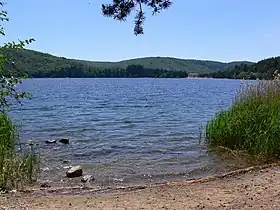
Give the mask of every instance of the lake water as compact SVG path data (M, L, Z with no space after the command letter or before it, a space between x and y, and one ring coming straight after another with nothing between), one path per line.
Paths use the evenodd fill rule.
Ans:
M242 163L234 164L215 154L208 153L203 145L199 145L199 128L204 125L218 111L230 105L240 85L240 80L194 79L100 79L29 79L24 81L20 88L33 94L32 100L23 101L23 106L15 106L11 115L21 127L20 134L23 141L32 140L38 144L38 149L42 157L42 167L48 167L51 171L45 170L40 178L55 181L66 180L65 173L70 165L82 165L86 172L95 175L97 185L105 185L156 182L171 179L182 179L198 177L226 171L234 167L241 167ZM45 144L45 139L59 139L65 136L71 140L69 145L56 144L52 145ZM68 163L62 162L69 159Z

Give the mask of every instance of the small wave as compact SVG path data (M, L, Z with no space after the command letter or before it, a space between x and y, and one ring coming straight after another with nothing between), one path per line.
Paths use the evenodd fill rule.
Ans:
M93 150L81 152L82 153L75 153L74 156L79 159L85 159L89 158L89 157L93 159L93 160L98 157L104 157L109 155L115 152L115 149L110 148L106 148L106 149Z
M111 145L111 148L114 149L124 151L135 149L135 147L127 145Z

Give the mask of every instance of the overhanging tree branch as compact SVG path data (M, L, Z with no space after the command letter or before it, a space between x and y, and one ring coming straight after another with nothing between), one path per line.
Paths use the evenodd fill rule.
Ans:
M102 12L104 16L113 18L120 21L125 21L126 19L131 13L134 10L139 6L139 9L136 11L135 20L134 34L136 35L143 34L144 32L143 27L145 19L145 14L144 14L142 6L144 5L149 8L152 9L152 14L154 15L161 12L163 10L167 9L171 6L172 2L171 0L112 0L114 1L110 4L102 4Z

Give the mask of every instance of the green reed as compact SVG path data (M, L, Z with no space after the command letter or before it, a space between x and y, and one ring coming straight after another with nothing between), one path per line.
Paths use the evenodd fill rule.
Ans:
M252 155L268 158L280 158L280 81L276 80L272 81L259 81L254 85L249 85L241 86L239 92L238 92L231 108L225 111L222 111L217 114L207 123L206 130L206 138L209 146L221 146L229 148L229 149L246 151Z
M7 190L13 188L17 188L28 182L33 181L36 177L37 171L38 159L32 147L28 148L23 152L22 148L20 149L20 144L19 139L17 133L17 129L9 117L5 114L0 114L0 190ZM18 153L18 148L20 151Z

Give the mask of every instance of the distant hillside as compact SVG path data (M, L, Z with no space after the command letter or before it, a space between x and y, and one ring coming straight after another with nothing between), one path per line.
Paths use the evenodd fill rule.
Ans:
M240 79L273 79L274 73L276 70L280 71L280 56L278 57L274 57L262 60L258 62L251 65L244 63L234 66L235 67L229 70L214 72L212 73L202 74L199 76L208 77L219 78Z
M188 59L182 59L167 57L144 57L146 58L141 58L126 60L118 62L103 62L87 61L83 61L89 64L101 68L125 68L130 65L141 65L146 68L153 69L163 69L171 71L184 71L190 73L207 73L219 71L222 71L233 68L234 66L242 63L246 63L251 64L251 62L245 61L239 61L227 63L220 62L214 61L208 61ZM76 60L79 62L81 61Z
M52 55L31 50L9 50L4 52L10 60L15 62L17 68L21 70L34 77L43 75L48 76L47 72L57 72L62 70L64 71L70 68L85 71L103 71L107 70L108 71L113 69L115 71L126 68L132 65L141 65L145 70L177 71L189 73L210 73L220 71L224 71L228 69L234 68L234 66L244 63L251 65L252 63L245 61L246 62L241 61L235 62L225 63L214 61L207 61L186 59L182 59L166 57L151 57L141 58L126 60L118 62L104 62L86 61L80 60L68 59L61 57L57 57Z

